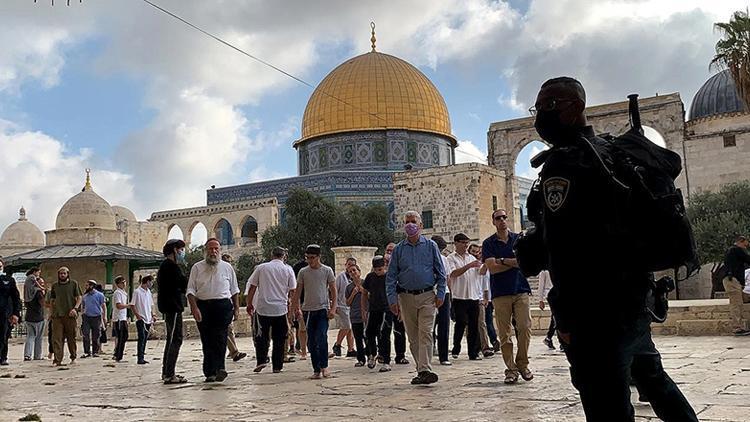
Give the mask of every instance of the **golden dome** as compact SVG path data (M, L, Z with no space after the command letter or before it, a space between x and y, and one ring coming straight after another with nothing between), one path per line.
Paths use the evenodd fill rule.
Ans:
M302 135L295 145L317 136L352 131L387 129L405 129L433 133L449 137L455 144L455 138L452 134L448 111L443 97L427 77L416 68L405 61L390 55L373 51L348 60L337 67L325 77L312 94L307 104L302 121Z

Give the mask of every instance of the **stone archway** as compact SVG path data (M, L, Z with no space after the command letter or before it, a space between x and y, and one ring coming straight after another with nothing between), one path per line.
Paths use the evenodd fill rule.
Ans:
M488 165L506 172L506 207L513 209L511 225L516 230L520 229L519 200L518 186L515 182L515 164L519 154L524 147L539 137L534 127L534 117L528 117L490 124L488 135ZM689 184L684 153L684 107L678 92L661 96L643 98L639 100L642 125L652 128L661 134L668 149L678 153L682 159L684 171L676 181L677 186L689 193ZM593 126L596 133L610 133L616 136L626 131L629 126L628 101L624 101L588 107L586 111L589 124Z

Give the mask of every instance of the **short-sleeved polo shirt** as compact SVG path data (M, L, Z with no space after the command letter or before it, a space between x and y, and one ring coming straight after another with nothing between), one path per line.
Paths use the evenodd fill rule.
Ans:
M490 288L492 297L506 296L524 293L531 294L531 289L527 280L518 268L511 268L511 269L500 273L492 274L490 278ZM507 243L499 239L496 234L493 234L483 241L482 248L482 262L489 258L516 258L513 250L513 246L519 235L510 231Z

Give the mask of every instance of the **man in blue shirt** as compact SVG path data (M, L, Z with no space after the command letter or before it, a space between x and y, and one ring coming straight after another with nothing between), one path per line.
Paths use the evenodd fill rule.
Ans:
M506 366L504 383L513 384L518 381L519 374L526 382L534 378L528 367L528 351L531 334L530 300L531 290L528 282L520 271L512 248L519 234L509 231L507 221L508 217L506 211L501 208L493 212L492 216L497 232L483 241L482 250L482 258L491 274L490 287L502 354ZM516 332L518 343L518 350L515 358L513 354L514 345L511 339L513 318L516 322Z
M84 353L80 358L87 358L92 356L97 357L100 352L100 336L102 324L106 325L106 313L105 296L95 288L97 283L94 279L87 282L86 290L82 298L83 307L82 326L82 332Z
M411 384L431 384L438 380L438 375L432 372L431 363L433 344L432 331L436 310L444 301L446 289L446 274L438 248L434 241L428 239L421 235L422 225L421 217L416 211L408 211L404 218L406 238L395 247L388 268L386 283L386 293L391 311L403 320L409 340L411 352L415 362L418 375L412 379Z

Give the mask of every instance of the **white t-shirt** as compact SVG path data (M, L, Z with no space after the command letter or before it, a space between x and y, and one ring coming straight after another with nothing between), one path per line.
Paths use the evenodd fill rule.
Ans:
M127 293L122 289L117 288L114 292L113 297L112 315L111 320L114 322L123 321L127 320L127 308L118 309L116 305L119 304L127 305Z
M451 271L449 262L447 260L446 256L440 254L442 263L443 264L446 280L446 294L451 293L451 291L448 284L448 281L450 277L450 273Z
M336 278L337 300L337 308L346 309L350 309L346 302L346 288L351 282L346 272L347 271L342 271Z
M542 270L538 276L539 283L538 288L538 300L542 301L546 299L549 292L553 286L550 275L548 270Z
M134 290L132 301L136 312L141 316L144 323L149 324L153 323L152 315L153 297L150 291L140 287Z
M186 295L192 295L199 300L229 299L234 295L239 293L239 289L235 272L232 266L228 262L220 261L215 265L210 265L203 259L192 266L187 288Z
M296 281L293 269L289 266L279 259L273 259L272 261L257 265L248 280L246 288L246 294L249 292L250 286L257 286L256 292L254 297L253 304L258 314L264 316L281 316L287 314L288 296L290 291L296 288Z
M452 298L466 300L481 300L483 297L483 278L479 273L479 267L470 269L459 276L454 278L452 284L453 288L452 293ZM449 268L445 271L451 272L467 265L478 260L470 254L466 253L462 256L453 251L447 258Z
M750 268L749 268L745 270L745 286L743 291L747 294L750 294Z

